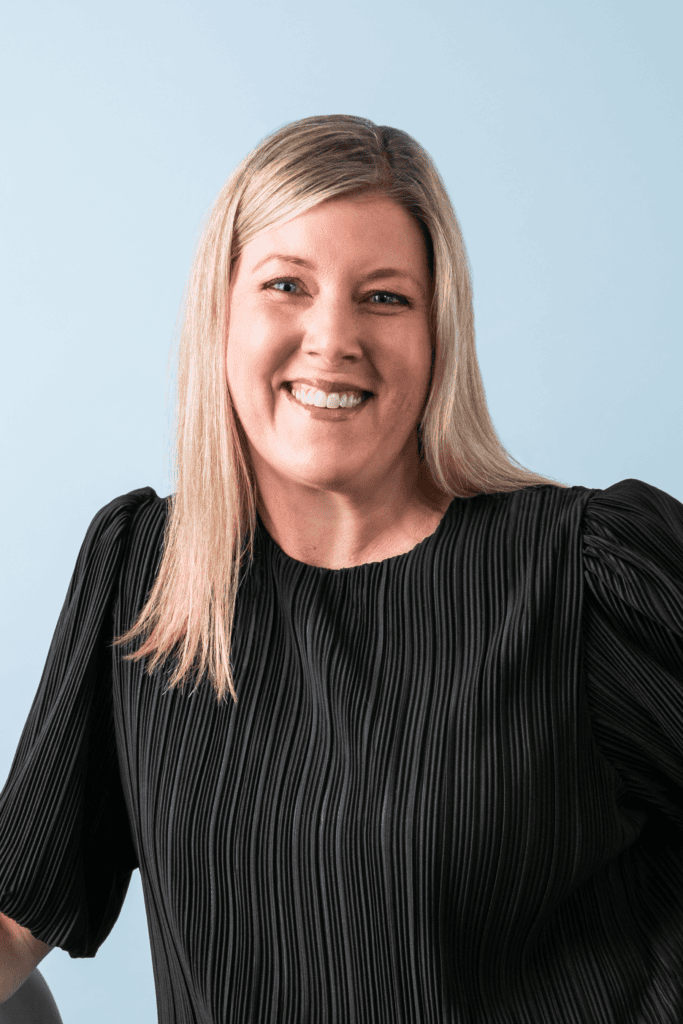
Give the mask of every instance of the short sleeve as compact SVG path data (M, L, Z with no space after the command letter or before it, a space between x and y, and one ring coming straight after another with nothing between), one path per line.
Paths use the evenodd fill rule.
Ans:
M627 479L594 494L587 503L583 522L584 601L582 631L585 676L593 731L602 754L618 772L631 796L664 815L670 824L683 831L683 505L667 493L637 479Z
M113 500L95 515L83 541L51 643L41 679L0 797L0 911L30 930L37 939L68 951L71 957L93 957L110 932L120 912L137 859L132 839L120 780L113 717L112 686L112 604L118 591L118 578L135 514L142 503L157 497L152 488L141 488Z

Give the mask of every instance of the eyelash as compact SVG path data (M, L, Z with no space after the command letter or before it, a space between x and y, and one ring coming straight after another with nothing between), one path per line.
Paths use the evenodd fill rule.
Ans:
M396 293L392 293L384 290L376 290L378 291L371 292L370 295L387 295L400 300L400 305L410 307L411 303L406 297ZM299 279L285 278L279 278L268 282L264 285L264 289L270 288L273 284L284 283L300 284ZM287 294L289 293L281 292L281 294ZM396 304L387 304L390 306ZM375 304L378 305L386 305L384 304Z

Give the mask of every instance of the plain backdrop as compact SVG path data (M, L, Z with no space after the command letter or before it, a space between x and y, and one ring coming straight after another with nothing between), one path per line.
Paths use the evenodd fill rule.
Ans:
M116 496L149 484L163 497L172 491L174 385L169 360L182 293L202 219L230 172L265 135L293 120L317 114L350 113L408 131L429 151L444 179L464 233L472 267L478 352L491 415L504 445L523 465L569 484L603 488L630 476L644 480L683 500L681 274L681 55L683 8L675 2L521 0L312 2L236 4L117 0L116 4L23 1L5 5L0 21L2 120L2 560L0 782L4 783L38 684L80 546L95 512ZM94 959L73 959L57 948L40 964L67 1024L156 1021L154 985L140 878L136 870L119 920Z

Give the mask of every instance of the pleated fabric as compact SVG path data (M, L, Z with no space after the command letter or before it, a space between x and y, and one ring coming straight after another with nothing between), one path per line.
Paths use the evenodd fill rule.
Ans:
M683 1024L683 504L650 484L628 478L604 490L544 485L452 501L436 532L405 554L339 571L307 565L285 555L259 520L254 564L243 569L235 622L233 661L239 703L218 705L209 682L163 693L174 663L151 674L110 643L136 620L158 572L168 500L147 486L116 498L97 513L86 533L33 703L0 799L0 910L73 957L94 957L117 921L133 869L141 871L160 1023L177 1024Z

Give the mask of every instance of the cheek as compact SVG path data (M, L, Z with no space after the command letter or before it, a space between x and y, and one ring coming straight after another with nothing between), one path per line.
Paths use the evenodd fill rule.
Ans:
M248 394L250 389L258 388L261 384L263 372L262 359L262 352L253 338L241 332L228 337L226 357L226 374L229 387L234 398L239 401L240 395Z
M268 387L277 374L278 368L285 357L286 346L283 337L284 332L271 322L257 309L240 310L231 323L227 340L226 364L229 381L238 381L261 387Z
M418 350L413 353L411 358L407 360L402 370L404 392L406 396L411 395L413 401L419 400L428 391L432 372L432 351L430 347L421 346Z
M244 344L244 334L238 338L234 335L228 337L228 342L226 356L226 377L233 408L242 425L248 428L254 417L254 404L252 395L255 387L255 370L248 346Z
M273 362L271 350L252 335L248 339L241 333L238 344L234 339L228 339L228 348L226 354L226 376L233 407L240 421L249 434L258 435L262 429L266 429L272 418L274 404L273 387L277 374L277 367Z

